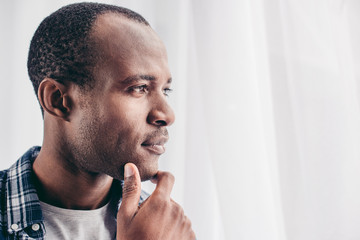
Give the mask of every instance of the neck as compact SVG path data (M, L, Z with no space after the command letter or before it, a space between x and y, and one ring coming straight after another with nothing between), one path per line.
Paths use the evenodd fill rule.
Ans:
M89 210L98 208L104 205L109 201L110 195L110 190L113 180L110 176L103 174L86 172L73 165L70 166L71 160L67 159L64 159L64 154L59 154L53 151L54 148L47 148L43 146L33 165L35 185L40 200L44 202L61 208Z

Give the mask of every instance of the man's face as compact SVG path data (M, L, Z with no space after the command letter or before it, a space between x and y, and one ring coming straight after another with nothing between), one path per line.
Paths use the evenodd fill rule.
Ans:
M98 39L99 49L102 54L102 61L98 63L94 72L95 85L92 90L84 92L77 88L76 101L80 102L72 120L71 135L72 154L77 165L84 170L95 173L104 173L118 179L123 179L123 168L126 163L132 162L138 167L142 180L147 180L156 174L158 167L158 158L164 151L164 145L168 138L166 127L172 124L174 120L174 114L167 102L167 94L170 88L171 77L168 67L166 51L164 45L150 27L134 22L115 14L106 14L99 17L94 27L94 35Z

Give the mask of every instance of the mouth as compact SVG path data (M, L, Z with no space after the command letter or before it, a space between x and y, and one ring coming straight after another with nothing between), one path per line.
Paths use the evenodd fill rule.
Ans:
M145 148L147 150L154 154L159 155L163 154L165 151L165 146L164 146L167 141L167 138L161 138L157 139L151 139L147 140L140 145Z
M150 145L146 145L142 144L142 147L146 148L149 151L157 155L160 155L164 153L165 152L165 148L164 145L156 145L158 144Z

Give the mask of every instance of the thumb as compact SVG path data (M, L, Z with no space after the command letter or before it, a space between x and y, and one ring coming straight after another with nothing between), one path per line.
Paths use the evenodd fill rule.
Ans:
M118 214L118 220L123 220L126 224L131 220L137 211L140 198L141 188L141 182L139 172L135 164L131 163L127 163L124 168L124 182L122 192L122 202Z

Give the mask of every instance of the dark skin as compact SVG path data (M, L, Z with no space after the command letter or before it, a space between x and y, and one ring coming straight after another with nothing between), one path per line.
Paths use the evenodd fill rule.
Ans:
M75 84L67 81L60 83L47 77L41 82L38 92L39 101L44 110L44 140L40 153L34 163L33 167L36 177L36 186L40 200L56 206L71 209L95 209L104 205L108 200L113 179L124 179L123 200L117 219L118 239L196 239L190 222L179 205L169 197L175 179L170 173L158 171L158 158L163 152L168 136L166 128L174 122L174 114L167 101L171 80L165 47L153 30L149 27L130 20L116 14L108 13L98 17L93 28L93 36L96 40L102 60L97 64L94 70L95 86L90 90L84 90ZM157 184L153 194L138 209L141 181L150 179Z

